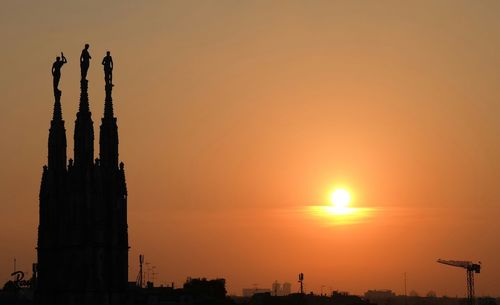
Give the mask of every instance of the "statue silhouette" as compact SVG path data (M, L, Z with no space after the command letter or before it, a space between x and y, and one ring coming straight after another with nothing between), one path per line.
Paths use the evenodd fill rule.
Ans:
M82 80L86 80L86 78L89 67L91 57L88 51L89 47L89 44L85 44L85 48L83 49L80 57L81 77Z
M56 61L53 64L52 68L53 82L54 92L55 94L59 92L58 86L60 79L61 73L61 69L64 64L68 62L61 51L61 57L56 57Z
M104 66L105 82L107 86L114 86L112 83L112 71L114 66L113 65L113 61L109 50L108 52L107 50L106 55L103 59L102 64Z

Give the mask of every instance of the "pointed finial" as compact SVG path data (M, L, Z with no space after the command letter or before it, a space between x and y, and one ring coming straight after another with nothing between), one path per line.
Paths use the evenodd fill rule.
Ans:
M53 120L62 120L62 109L60 101L61 93L61 91L57 91L54 95L55 99L54 103L53 116Z
M82 79L81 82L81 92L80 97L79 112L89 112L88 91L88 80L84 79Z
M113 118L114 116L113 104L112 99L112 85L108 84L105 85L105 90L106 94L105 101L104 118Z

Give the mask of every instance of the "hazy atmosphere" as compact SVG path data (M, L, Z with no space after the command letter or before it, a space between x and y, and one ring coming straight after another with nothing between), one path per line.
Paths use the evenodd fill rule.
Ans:
M47 135L53 108L51 65L62 50L67 59L59 86L68 142L68 157L72 156L74 123L79 97L79 55L85 43L90 43L89 100L96 131L104 111L104 83L101 60L109 49L115 64L113 97L120 135L120 160L124 160L128 188L129 280L136 280L139 253L156 268L158 284L182 284L187 277L225 277L229 294L241 294L241 288L268 287L276 280L292 282L292 291L297 291L297 273L304 272L306 291L338 290L361 294L369 289L390 289L403 294L405 271L408 289L423 295L433 289L438 295L465 296L465 271L436 264L437 258L481 261L483 268L475 280L477 296L500 296L500 270L498 233L500 229L500 1L81 1L2 1L0 13L0 143L0 284L10 279L14 256L20 269L29 271L36 258L39 189L43 165L47 164ZM320 209L330 201L331 192L338 187L348 189L359 216L339 219Z

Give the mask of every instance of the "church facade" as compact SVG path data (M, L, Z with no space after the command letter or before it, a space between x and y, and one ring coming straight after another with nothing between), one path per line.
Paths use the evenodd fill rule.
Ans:
M73 158L67 159L67 148L66 133L61 106L61 91L54 87L54 104L53 115L50 125L48 141L48 163L43 168L39 198L39 218L37 256L37 275L35 296L36 304L45 305L73 305L127 304L128 266L127 190L123 163L119 163L117 121L113 111L112 90L114 86L106 81L105 88L104 114L100 126L98 159L94 152L94 127L89 107L88 88L88 81L83 76L80 83L81 91L78 110L75 121Z

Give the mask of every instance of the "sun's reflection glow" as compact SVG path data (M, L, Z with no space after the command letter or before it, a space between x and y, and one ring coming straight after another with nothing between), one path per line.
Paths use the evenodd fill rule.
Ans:
M321 219L328 225L339 225L352 224L364 222L368 220L372 216L375 209L371 208L337 207L339 206L323 205L316 205L312 206L307 206L307 213Z
M315 205L307 207L307 212L308 214L320 219L327 225L339 225L360 223L368 220L372 215L375 210L374 208L353 207L350 205L351 197L350 193L344 189L336 189L330 196L331 204L325 205Z

